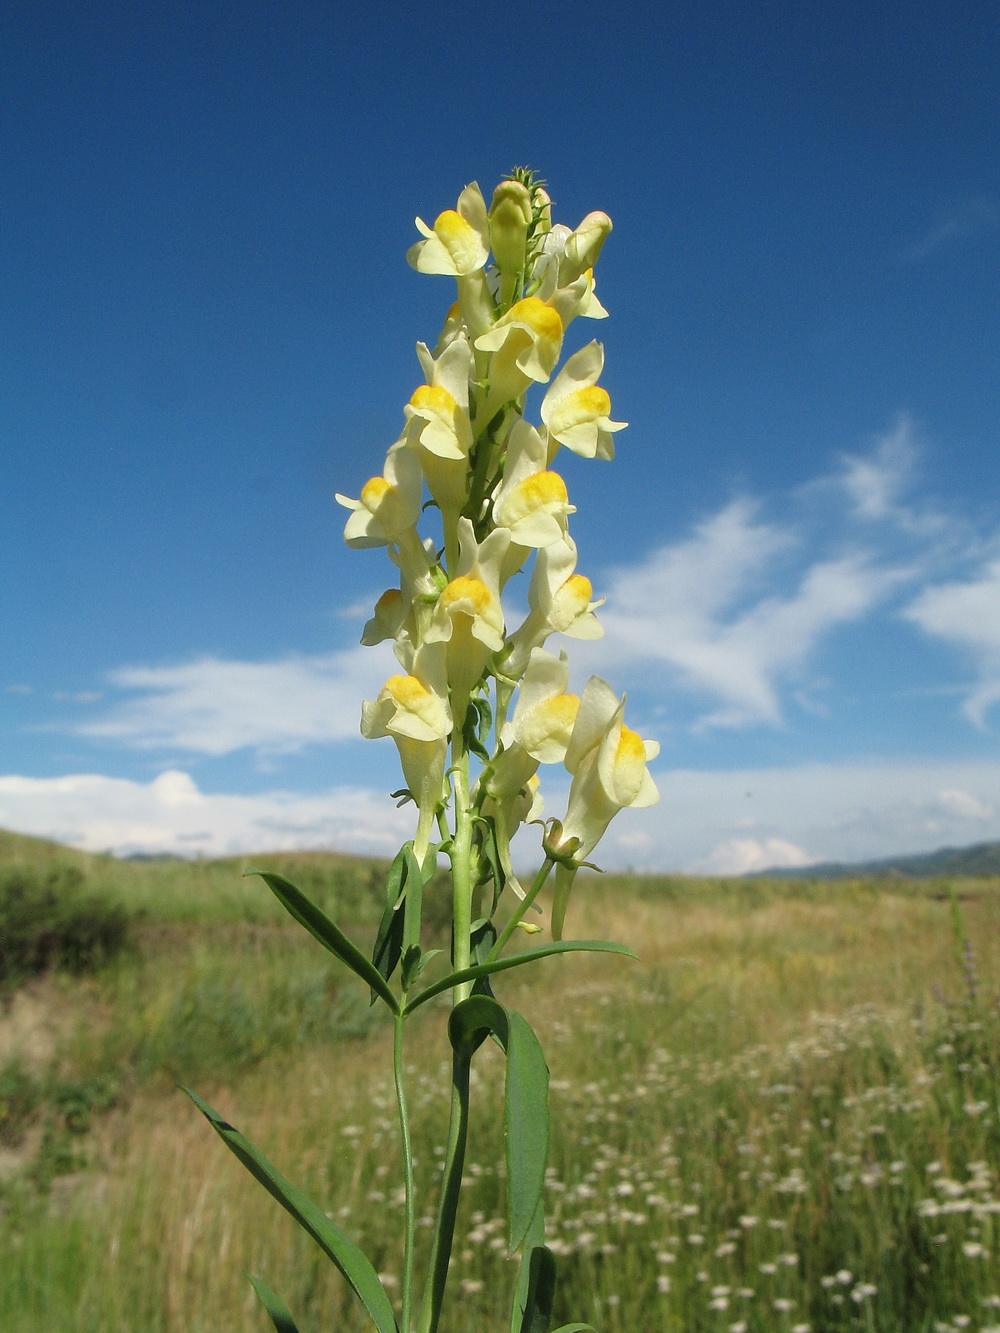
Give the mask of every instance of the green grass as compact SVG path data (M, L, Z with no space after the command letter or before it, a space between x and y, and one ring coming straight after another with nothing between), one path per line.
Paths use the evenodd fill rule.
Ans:
M753 1333L986 1329L1000 1328L1000 882L714 881L604 876L582 884L569 916L570 933L625 940L642 961L577 957L548 960L532 977L506 973L496 989L535 1023L551 1062L555 1129L549 1167L549 1240L560 1262L559 1315L614 1333L654 1330ZM53 1329L74 1333L235 1333L267 1327L242 1274L255 1271L286 1298L305 1333L366 1327L341 1280L234 1162L174 1086L190 1082L328 1208L370 1251L397 1296L401 1204L387 1032L363 990L281 913L260 881L239 878L244 863L119 863L0 836L5 864L77 867L91 889L128 912L136 945L87 974L54 971L21 987L0 1019L0 1324L6 1333ZM498 1056L486 1047L476 1073L477 1118L470 1152L447 1333L501 1330L514 1268L504 1253ZM412 1031L408 1053L421 1214L430 1215L446 1110L444 1004L433 1003ZM257 859L302 884L369 942L378 913L379 864L316 855Z

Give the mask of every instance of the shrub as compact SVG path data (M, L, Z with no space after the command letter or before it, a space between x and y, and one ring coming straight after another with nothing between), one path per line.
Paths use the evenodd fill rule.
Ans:
M84 875L73 867L59 866L43 871L16 865L0 870L0 983L15 981L58 967L75 973L90 972L123 950L129 939L130 918L125 909L84 888Z

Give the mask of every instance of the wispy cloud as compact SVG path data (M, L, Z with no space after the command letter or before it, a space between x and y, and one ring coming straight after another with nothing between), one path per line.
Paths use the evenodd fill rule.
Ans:
M919 236L904 247L899 254L900 261L906 263L916 263L926 259L953 243L985 233L1000 226L1000 203L992 199L977 197L965 200L940 213L929 227Z
M775 568L796 542L791 528L757 520L752 504L741 499L699 526L692 537L658 549L641 565L616 571L607 587L608 605L602 616L607 636L588 653L588 661L604 668L641 664L659 672L667 667L677 687L718 700L700 719L702 726L734 726L781 721L779 684L800 671L821 638L839 625L861 617L887 593L894 581L893 571L879 568L866 553L814 560L795 574L792 588L784 594L768 590L787 571Z
M976 726L984 727L988 709L1000 701L1000 558L986 563L972 578L944 582L925 588L902 613L927 633L957 646L975 670L978 679L968 688L963 711Z
M375 650L359 648L325 655L295 656L260 662L207 657L170 666L131 666L114 671L109 678L111 685L130 696L119 701L100 718L77 727L78 735L144 749L222 755L247 747L266 753L291 753L308 745L343 741L358 735L361 699L373 697L382 684L389 655Z
M782 724L791 705L816 712L815 689L828 683L823 672L824 654L836 634L867 618L895 619L908 597L907 620L975 652L983 683L965 712L975 720L999 696L1000 640L993 574L971 585L931 585L980 558L988 544L960 517L941 509L927 493L916 498L920 456L915 424L904 414L864 452L845 453L830 471L784 495L760 499L741 497L699 523L691 533L660 547L635 564L611 570L603 585L605 638L573 652L587 669L625 679L664 698L693 700L698 706L694 729ZM993 617L980 625L976 616Z
M965 714L979 726L1000 693L1000 563L984 564L991 543L918 490L920 449L914 424L904 414L866 449L843 454L832 469L789 492L763 497L742 496L630 565L613 568L595 581L608 600L600 615L607 632L602 640L573 647L574 672L595 671L645 694L695 730L783 725L795 709L817 712L816 693L831 697L827 655L834 639L865 620L898 618L954 645L975 667L977 679L966 691ZM206 657L182 664L121 667L109 677L117 699L75 730L86 739L171 755L224 755L245 748L265 757L356 738L360 700L374 697L393 664L387 644L377 651L359 648L322 655L298 655L265 662Z

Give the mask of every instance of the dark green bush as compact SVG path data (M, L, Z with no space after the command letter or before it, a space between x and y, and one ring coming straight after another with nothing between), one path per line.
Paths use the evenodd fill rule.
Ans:
M43 870L15 865L0 869L0 984L58 968L77 973L91 971L119 953L129 942L130 919L124 908L85 888L84 875L73 867L59 866Z

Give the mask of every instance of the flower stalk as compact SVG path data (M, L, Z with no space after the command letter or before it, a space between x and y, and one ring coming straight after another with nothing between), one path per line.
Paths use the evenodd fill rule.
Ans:
M612 420L610 396L599 383L605 360L601 343L588 341L558 368L571 321L607 317L595 293L594 266L612 226L606 213L590 213L575 230L553 220L550 196L534 172L518 167L495 188L490 206L473 183L429 225L420 219L407 259L417 272L451 278L457 287L435 347L416 345L423 379L404 406L402 432L390 446L381 472L363 484L358 500L337 494L349 514L343 537L355 549L384 547L399 579L380 599L361 636L366 645L392 640L399 669L362 708L362 735L396 743L408 798L417 806L415 837L397 855L387 880L384 912L370 960L297 888L271 873L263 879L291 913L390 1009L405 1196L401 1309L395 1311L371 1263L313 1205L290 1186L228 1125L199 1103L231 1148L323 1247L360 1297L378 1333L437 1333L445 1302L471 1116L469 1093L472 1057L488 1036L500 1045L507 1059L505 1106L509 1247L522 1255L521 1276L512 1292L514 1328L547 1331L551 1282L528 1281L528 1274L553 1271L555 1259L544 1246L543 1191L548 1133L548 1073L540 1046L527 1021L493 994L492 978L552 954L585 950L630 953L620 944L561 940L574 878L620 808L649 806L658 796L647 766L659 748L625 726L623 698L594 676L578 695L570 691L564 639L599 637L603 632L568 524L575 509L557 462L562 448L583 459L610 461L622 422ZM403 1054L405 1025L423 1001L450 992L451 1115L429 1254L423 1273L416 1268L416 1191ZM451 971L442 976L424 937L421 907L442 855L449 861L452 911ZM561 764L572 779L565 816L543 821L539 769ZM540 865L523 889L513 867L515 837L530 846L532 825L542 825ZM548 929L529 920L555 868L555 898ZM508 623L511 593L529 609L519 626ZM519 929L537 944L513 954L507 949ZM536 425L528 418L534 392L541 394Z

